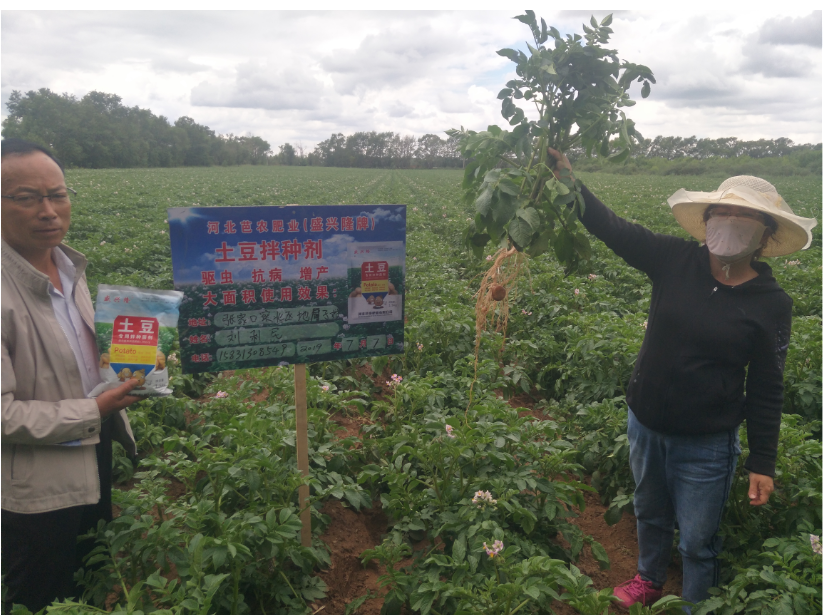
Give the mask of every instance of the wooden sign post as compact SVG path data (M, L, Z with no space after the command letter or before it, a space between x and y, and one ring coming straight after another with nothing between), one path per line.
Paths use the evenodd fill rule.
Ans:
M296 435L296 449L298 468L304 477L309 477L308 446L308 429L306 383L306 364L295 364L294 368L295 380ZM305 547L311 547L311 509L309 503L310 490L308 485L300 485L299 490L299 497L300 517L302 525L301 536L301 544Z
M400 354L404 348L406 205L350 205L175 207L167 209L175 289L184 293L178 324L181 363L183 374L209 373L294 364L297 468L308 482L309 472L306 364ZM311 547L310 489L308 483L298 489L302 546Z

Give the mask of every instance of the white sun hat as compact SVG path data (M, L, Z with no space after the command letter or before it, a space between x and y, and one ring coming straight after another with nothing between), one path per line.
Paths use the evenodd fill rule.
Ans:
M758 177L743 175L726 179L715 192L693 192L680 189L667 200L677 221L687 232L700 241L706 241L706 225L704 221L704 213L708 206L713 204L743 207L767 214L773 218L778 226L763 250L762 255L770 257L787 255L799 250L808 249L812 240L811 229L817 225L815 218L805 218L795 215L773 185Z

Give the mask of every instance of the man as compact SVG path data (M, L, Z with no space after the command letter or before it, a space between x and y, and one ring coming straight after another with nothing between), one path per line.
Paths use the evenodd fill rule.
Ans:
M2 245L2 561L7 604L21 603L34 612L60 599L79 595L72 575L82 564L82 551L88 553L94 544L77 545L77 537L97 525L98 520L111 520L111 451L113 436L134 456L135 444L124 408L142 398L128 394L138 383L134 379L91 400L86 395L100 382L93 319L93 308L84 273L86 262L84 256L61 243L70 225L71 204L62 166L47 149L19 139L2 140L2 206L0 222Z

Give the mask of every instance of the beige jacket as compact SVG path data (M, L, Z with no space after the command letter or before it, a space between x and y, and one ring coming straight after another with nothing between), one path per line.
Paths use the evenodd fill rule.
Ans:
M96 401L85 397L78 366L70 345L55 315L48 290L50 278L37 270L2 240L2 434L1 468L2 509L21 513L38 513L97 502L101 496L94 443L98 443L101 420ZM85 323L94 332L94 311L85 276L86 258L62 243L59 247L75 265L74 300ZM125 410L111 414L114 439L120 442L131 456L135 454L135 443ZM58 443L81 439L81 446L63 446Z

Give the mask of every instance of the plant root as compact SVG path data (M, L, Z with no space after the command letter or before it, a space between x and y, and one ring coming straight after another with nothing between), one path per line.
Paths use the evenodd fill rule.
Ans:
M477 380L477 373L481 341L484 333L491 330L502 333L501 354L504 350L509 316L510 302L516 289L517 280L526 263L526 256L514 248L500 248L493 256L493 261L490 267L482 276L479 289L474 296L476 300L476 332L474 366L474 377L470 388L467 412L472 403L474 386ZM496 299L501 291L501 287L506 291L502 299Z

